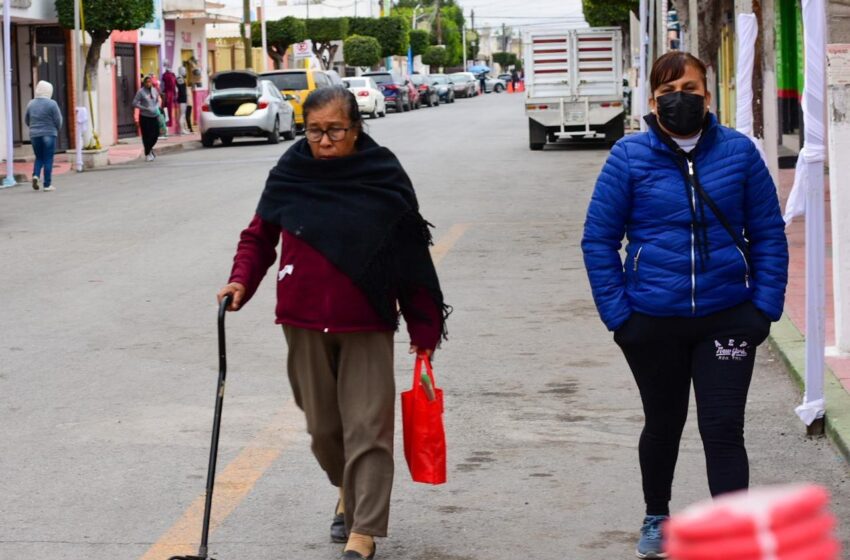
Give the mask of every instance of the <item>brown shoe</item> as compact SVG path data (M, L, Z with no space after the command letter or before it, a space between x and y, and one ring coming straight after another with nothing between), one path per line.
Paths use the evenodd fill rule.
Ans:
M373 560L375 557L376 549L376 545L373 544L373 551L369 556L365 557L357 551L351 550L345 551L342 556L340 560Z

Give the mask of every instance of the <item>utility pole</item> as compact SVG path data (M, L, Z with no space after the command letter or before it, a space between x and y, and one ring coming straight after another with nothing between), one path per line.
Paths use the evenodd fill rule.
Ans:
M441 20L440 0L435 0L436 19L437 37L437 41L438 45L443 45L443 40Z
M503 21L502 28L502 52L507 52L507 40L506 29L506 25Z
M267 38L267 34L265 14L265 0L260 0L260 6L258 7L261 30L261 45L262 51L261 68L264 72L268 71Z
M462 39L463 61L463 66L465 72L467 68L467 48L466 31L466 27L465 22L462 28Z
M251 0L243 0L243 21L241 27L244 48L245 56L245 65L246 69L253 69L252 43L251 38Z

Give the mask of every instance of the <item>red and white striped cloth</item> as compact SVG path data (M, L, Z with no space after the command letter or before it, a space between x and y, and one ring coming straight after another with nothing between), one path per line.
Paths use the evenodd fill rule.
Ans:
M836 520L828 508L829 496L826 490L818 485L795 485L758 488L723 496L717 499L697 504L672 517L664 526L665 548L671 560L839 560L840 547L834 535Z

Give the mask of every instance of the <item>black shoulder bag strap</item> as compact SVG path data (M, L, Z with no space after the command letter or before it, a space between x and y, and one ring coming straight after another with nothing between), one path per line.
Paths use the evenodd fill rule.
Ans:
M695 172L693 178L695 190L702 200L708 205L712 212L730 236L744 256L748 266L750 266L750 254L749 247L744 238L735 231L730 224L728 219L715 202L702 187ZM686 153L681 147L660 128L655 115L651 114L643 118L661 140L668 147L678 156L684 159L684 165L689 161L693 162L693 158L704 138L710 122L708 114L702 129L703 135L697 145L690 153ZM683 167L682 171L686 178L689 176L687 169Z
M698 176L694 172L693 179L697 192L702 199L709 207L715 216L733 240L738 248L742 253L749 267L750 263L750 256L749 247L744 238L736 232L730 224L728 219L725 214L721 211L717 204L703 188L699 181Z

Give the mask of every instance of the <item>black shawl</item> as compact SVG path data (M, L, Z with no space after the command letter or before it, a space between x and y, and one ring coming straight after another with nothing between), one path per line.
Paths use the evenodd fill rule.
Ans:
M429 249L432 241L428 222L421 216L412 183L394 154L361 131L357 144L357 152L347 157L323 160L314 158L304 138L287 150L270 173L256 212L265 221L278 224L285 230L308 243L354 282L360 288L379 315L390 326L398 328L398 313L395 297L418 318L429 317L424 311L415 309L411 301L420 288L425 288L440 312L440 327L442 338L446 336L445 320L452 309L445 304Z

